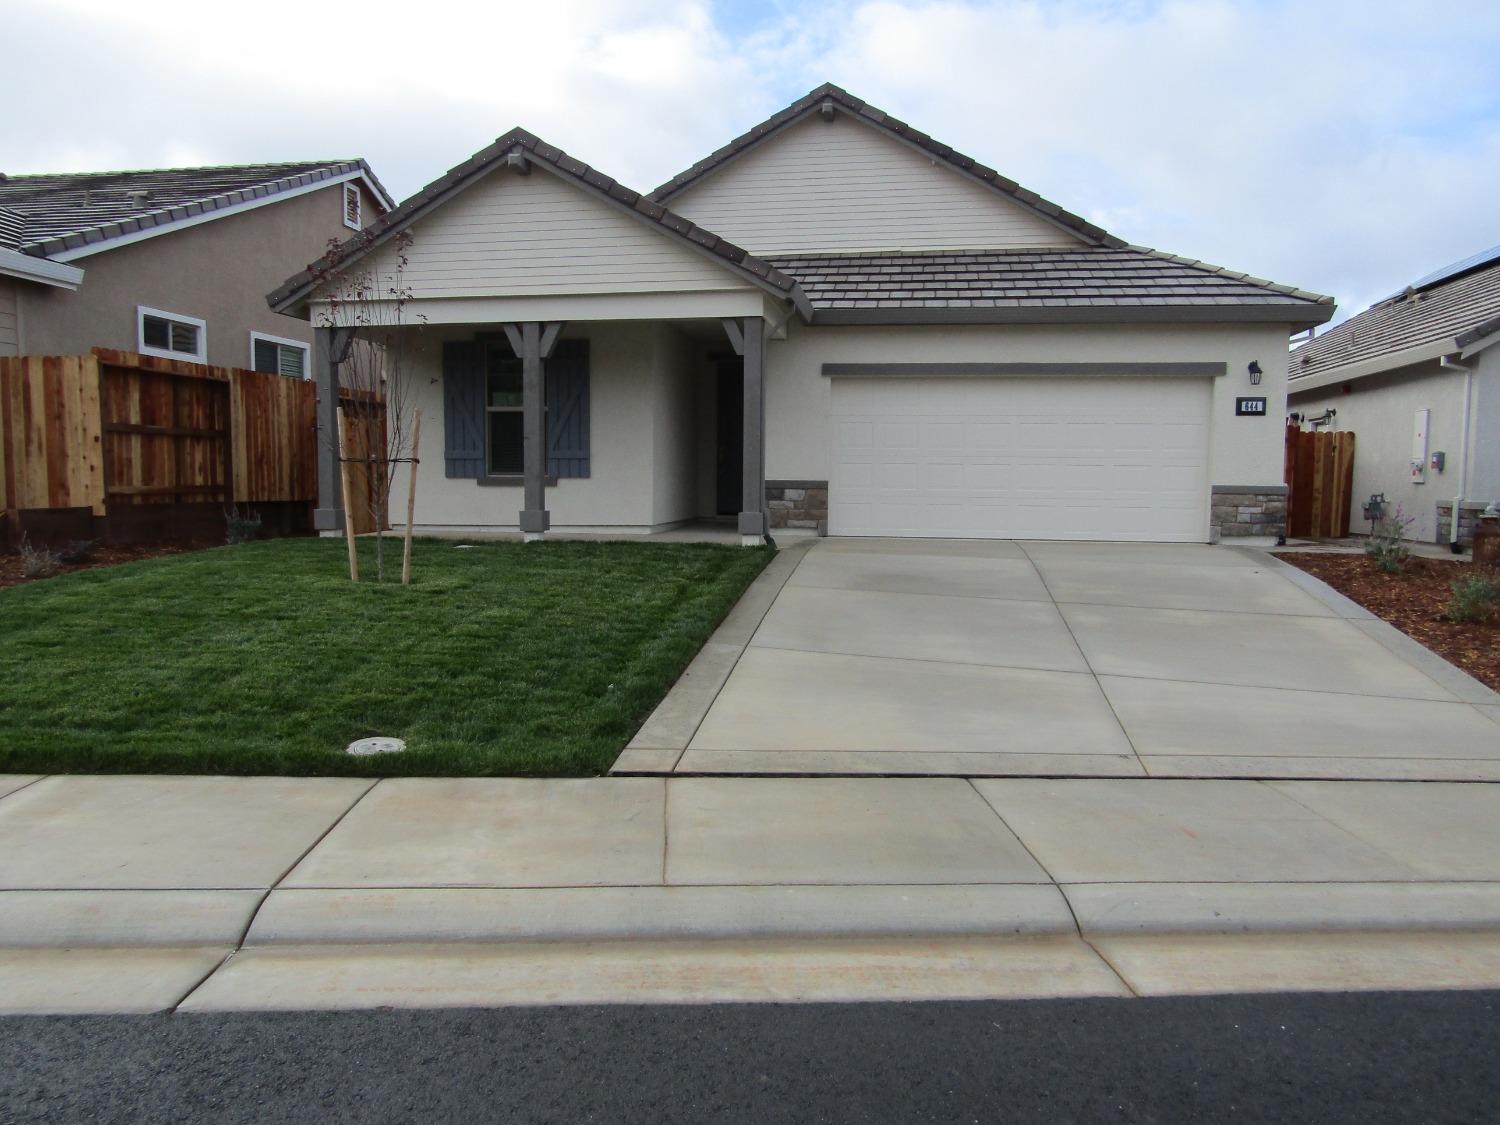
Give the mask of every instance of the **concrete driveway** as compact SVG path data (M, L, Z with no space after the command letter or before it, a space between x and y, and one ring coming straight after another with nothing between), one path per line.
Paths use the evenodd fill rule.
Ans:
M1500 779L1500 697L1314 579L1263 552L1229 547L1090 543L832 539L782 552L617 763L616 773L991 775L1438 779Z

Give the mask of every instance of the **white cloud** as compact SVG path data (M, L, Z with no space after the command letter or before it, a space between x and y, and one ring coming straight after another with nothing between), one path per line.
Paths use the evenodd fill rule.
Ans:
M966 3L883 0L720 7L707 0L547 0L543 3L373 0L359 7L269 0L250 9L217 9L186 0L157 0L149 20L111 0L11 0L6 17L11 50L0 83L4 104L26 106L0 120L0 149L8 172L365 155L398 196L412 191L518 123L632 185L646 190L827 78L1127 238L1333 293L1350 309L1435 266L1500 240L1500 86L1489 64L1500 44L1500 7L1486 1L1413 5L1352 0Z

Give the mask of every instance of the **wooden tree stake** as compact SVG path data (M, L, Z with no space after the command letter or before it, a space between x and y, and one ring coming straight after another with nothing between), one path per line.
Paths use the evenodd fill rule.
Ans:
M416 492L421 420L421 409L417 408L414 415L409 486L408 490L406 524L403 550L402 581L403 585L410 585L415 492Z
M337 410L337 433L342 495L350 576L352 581L359 582L358 562L352 512L352 491L345 445L346 430L344 409L340 406Z

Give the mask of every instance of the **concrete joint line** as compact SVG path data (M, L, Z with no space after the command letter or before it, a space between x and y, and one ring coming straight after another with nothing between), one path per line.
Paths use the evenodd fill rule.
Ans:
M175 1014L182 1005L212 977L229 963L243 947L261 910L272 892L279 887L297 866L338 827L349 814L383 779L377 778L371 781L336 818L293 861L281 874L269 884L259 898L236 942L226 953L224 957L185 992L167 1011Z
M47 780L54 775L43 774L35 777L31 780L7 792L0 796L0 801L4 800L28 789L43 781Z
M1132 997L1136 997L1140 994L1112 961L1084 934L1075 909L1064 888L1030 846L974 784L973 779L966 779L971 789L1015 838L1037 866L1046 876L1066 907L1071 918L1074 930L1080 941L1090 949L1098 960L1105 965Z
M1151 775L1127 729L1086 654L1073 631L1072 626L1052 592L1046 578L1024 545L1018 542L1018 547L1040 580L1079 655L1093 680L1100 695L1104 700L1131 750L1144 776Z

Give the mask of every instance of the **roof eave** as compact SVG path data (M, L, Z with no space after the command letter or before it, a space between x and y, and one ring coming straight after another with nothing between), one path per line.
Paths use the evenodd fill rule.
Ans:
M76 292L84 277L84 269L24 253L14 249L0 248L0 275Z
M1288 394L1294 394L1315 390L1331 385L1352 381L1457 354L1461 350L1453 338L1446 337L1439 340L1343 364L1308 375L1293 374L1300 360L1295 351L1288 358Z
M1192 306L1151 305L1129 306L816 308L811 321L816 325L1035 324L1177 323L1182 324L1239 323L1285 324L1291 332L1326 321L1333 313L1331 306L1284 303L1266 303L1240 306L1216 305Z

